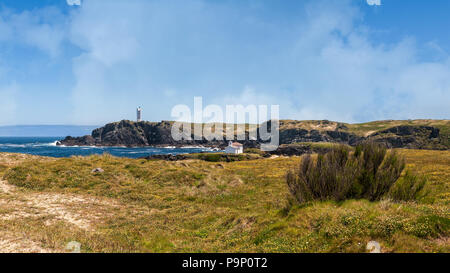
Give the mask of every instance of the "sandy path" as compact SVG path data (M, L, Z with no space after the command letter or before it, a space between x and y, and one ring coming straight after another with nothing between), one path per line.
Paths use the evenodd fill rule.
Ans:
M3 180L0 180L0 221L18 221L30 219L48 218L44 225L51 225L56 223L62 221L74 228L84 230L89 232L95 230L95 223L99 221L109 213L113 209L119 205L110 200L72 194L24 192L19 190L14 186ZM15 234L14 232L6 230L0 232L0 253L23 252L59 252L62 250L55 250L43 248L39 242L33 241L21 234Z
M10 193L14 188L15 187L9 184L5 181L0 179L0 194L1 192L6 193Z
M33 241L26 238L15 235L9 234L0 234L0 253L51 253L56 251L41 247L39 243Z

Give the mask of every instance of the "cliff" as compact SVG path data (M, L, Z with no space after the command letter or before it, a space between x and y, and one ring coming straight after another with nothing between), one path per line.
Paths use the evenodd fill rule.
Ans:
M450 148L450 120L382 121L359 124L349 124L330 121L302 121L280 120L280 144L291 144L307 142L327 142L354 145L365 140L371 140L385 144L389 147L398 148L433 149L445 150ZM203 138L199 140L187 140L175 141L171 136L171 129L173 122L169 121L153 122L136 122L124 120L119 122L110 123L100 128L93 130L91 135L80 137L67 137L57 144L71 146L77 145L82 146L126 146L130 147L151 146L176 146L197 145L225 147L227 143L226 141L209 141ZM260 140L249 140L245 141L239 141L247 147L259 147Z
M177 141L173 139L171 135L172 121L150 122L135 122L127 120L123 120L119 122L110 123L100 128L93 130L91 135L73 138L69 136L59 142L58 145L73 146L122 146L133 147L156 146L182 146L193 145L216 146L223 147L227 145L227 141L209 141L204 138L200 140L194 140L196 135L192 134L191 135L192 140L185 140ZM255 141L250 141L242 141L249 147L255 147L258 143ZM191 126L194 133L193 124L187 124Z

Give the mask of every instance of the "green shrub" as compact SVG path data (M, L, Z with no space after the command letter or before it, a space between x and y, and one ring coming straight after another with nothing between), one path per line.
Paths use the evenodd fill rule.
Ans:
M351 157L348 147L343 146L339 146L328 153L324 154L319 154L315 162L309 154L304 156L298 169L287 173L287 182L290 191L297 200L301 203L313 200L326 200L331 199L339 201L346 199L348 194L352 189L352 187L357 177L358 162L355 157Z
M389 193L389 197L394 200L401 201L412 201L422 198L427 194L424 190L427 181L425 177L416 175L410 172L411 171L406 171L405 175L398 180L391 189Z
M357 146L354 155L358 160L360 164L357 187L357 191L353 192L352 196L358 198L365 198L373 201L378 200L389 191L393 184L397 181L405 167L404 159L399 156L395 151L388 153L385 146L371 142L369 142Z
M204 156L204 160L210 162L217 162L221 161L222 157L222 155L220 154L207 154L205 155Z
M388 153L386 148L380 144L370 143L364 143L357 146L353 154L347 146L339 146L333 147L331 151L325 154L318 154L316 161L309 155L305 155L302 160L299 167L294 170L289 171L286 178L289 190L294 197L301 203L313 200L331 200L340 201L354 198L358 199L365 198L372 201L378 200L383 196L388 193L392 186L399 178L405 166L404 160L394 151Z
M266 154L266 152L261 150L262 149L254 148L245 148L244 151L244 153L253 154L261 155L262 156Z

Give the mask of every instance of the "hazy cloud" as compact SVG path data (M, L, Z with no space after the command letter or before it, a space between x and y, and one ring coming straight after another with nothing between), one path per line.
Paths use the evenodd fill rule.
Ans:
M14 13L9 10L0 11L0 42L13 45L22 44L40 49L52 57L56 56L60 53L61 45L65 37L65 26L61 23L62 13L55 8L34 9L34 12L26 11L19 13Z
M372 6L373 5L380 6L381 4L381 0L367 0L367 4Z
M81 5L81 0L66 0L68 5L72 6L76 5L77 6Z

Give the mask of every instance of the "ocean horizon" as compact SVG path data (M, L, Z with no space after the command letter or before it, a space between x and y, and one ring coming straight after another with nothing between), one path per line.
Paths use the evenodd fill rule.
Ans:
M93 125L5 125L0 127L0 137L59 137L63 138L70 135L75 137L80 136L89 135L92 131L101 126Z

